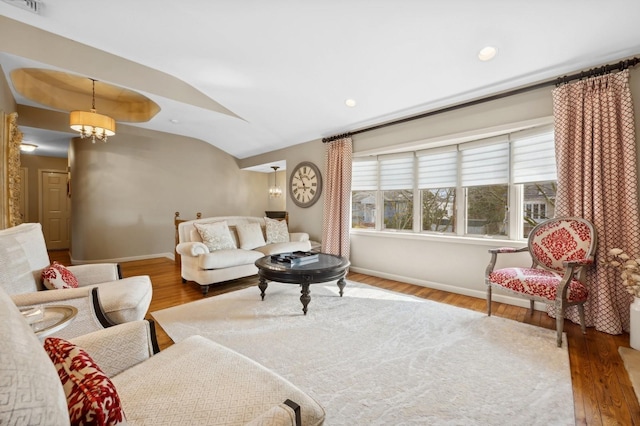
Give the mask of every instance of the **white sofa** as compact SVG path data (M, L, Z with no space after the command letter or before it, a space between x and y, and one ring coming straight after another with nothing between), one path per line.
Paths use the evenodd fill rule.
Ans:
M266 233L266 221L275 219L266 219L261 217L239 216L223 216L197 219L181 222L178 226L178 238L179 242L176 247L176 251L181 257L181 274L183 282L192 281L200 285L204 296L208 293L209 285L257 274L256 260L266 255L276 254L297 251L309 251L311 247L308 233L289 233L287 242L269 243ZM199 232L196 228L196 224L209 224L226 222L236 248L210 250L204 242ZM262 230L265 244L255 247L249 244L250 249L241 247L246 246L237 229L251 223L258 224Z

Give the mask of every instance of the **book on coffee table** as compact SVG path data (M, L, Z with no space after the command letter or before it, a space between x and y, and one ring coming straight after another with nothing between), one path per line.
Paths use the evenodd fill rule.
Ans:
M317 253L306 252L300 251L296 251L291 253L284 253L271 256L271 260L276 262L287 263L291 264L292 266L297 265L301 265L316 262L318 261L319 257Z

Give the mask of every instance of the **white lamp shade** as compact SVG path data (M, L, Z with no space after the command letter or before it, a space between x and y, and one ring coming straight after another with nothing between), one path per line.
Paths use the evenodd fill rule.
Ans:
M108 116L89 111L72 111L70 114L70 127L74 130L83 133L89 133L104 134L107 136L111 136L115 135L115 130L116 128L114 119Z

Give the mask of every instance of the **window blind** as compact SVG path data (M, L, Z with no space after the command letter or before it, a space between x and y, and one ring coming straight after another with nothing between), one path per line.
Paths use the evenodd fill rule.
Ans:
M413 153L409 156L404 156L387 158L381 157L380 162L380 189L385 190L390 190L413 189L414 175L413 167L414 161Z
M418 185L419 189L429 189L455 187L457 184L457 159L458 151L453 147L446 152L439 151L434 150L433 154L426 150L418 153Z
M378 163L377 159L372 159L364 160L354 159L352 166L352 190L378 190Z
M500 143L490 144L467 148L463 145L460 146L461 152L461 182L462 186L477 186L486 185L507 184L509 179L509 142L502 142Z
M519 184L523 183L553 181L557 180L557 176L555 156L555 146L553 129L540 133L522 132L511 135L512 145L512 149L513 183Z

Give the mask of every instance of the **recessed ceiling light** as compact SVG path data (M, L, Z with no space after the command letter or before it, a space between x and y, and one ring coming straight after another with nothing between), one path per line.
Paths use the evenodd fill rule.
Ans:
M356 105L356 101L353 99L349 99L345 100L345 105L349 107L355 107Z
M486 46L488 47L485 47L479 51L478 56L479 60L484 61L488 61L494 58L497 53L497 49L495 47L491 46Z

